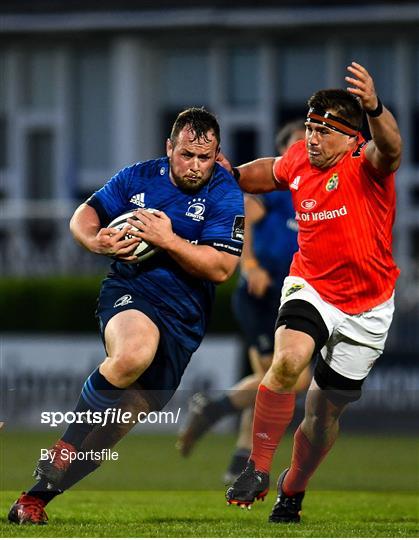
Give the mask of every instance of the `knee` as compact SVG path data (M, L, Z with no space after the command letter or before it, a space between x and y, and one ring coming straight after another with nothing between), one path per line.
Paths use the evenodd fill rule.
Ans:
M127 350L110 356L106 361L108 364L108 369L110 372L116 386L125 387L135 381L147 368L150 364L153 358L152 356L144 351L139 352L131 350Z
M280 350L276 355L275 353L272 365L271 370L279 385L287 389L293 388L297 381L299 376L307 364L307 359L305 354L297 349L293 348L288 348Z

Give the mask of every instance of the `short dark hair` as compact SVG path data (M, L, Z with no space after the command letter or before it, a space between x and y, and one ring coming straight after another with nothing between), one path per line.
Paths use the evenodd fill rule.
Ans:
M299 130L305 131L305 119L296 119L285 124L277 133L275 140L275 146L277 151L281 153L282 149L287 147L290 140L295 131L301 131Z
M362 126L363 114L363 110L359 100L357 97L345 90L341 89L326 89L315 92L307 101L309 108L313 108L318 110L325 111L329 110L333 111L335 115L342 118L360 130Z
M195 133L196 139L202 139L207 140L207 132L212 130L219 145L220 145L220 127L215 115L208 111L203 107L191 107L179 113L172 127L170 138L174 145L179 134L185 126L189 126L191 130Z

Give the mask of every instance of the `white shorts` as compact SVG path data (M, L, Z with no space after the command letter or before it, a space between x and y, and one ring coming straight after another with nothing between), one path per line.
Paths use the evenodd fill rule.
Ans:
M325 361L334 371L343 376L355 380L360 380L366 377L377 359L382 354L394 311L394 292L389 300L365 312L355 315L346 314L331 304L323 300L314 288L300 277L288 276L284 281L281 296L281 306L291 300L304 300L313 305L319 312L329 332L329 339L320 352ZM289 292L294 288L294 292Z

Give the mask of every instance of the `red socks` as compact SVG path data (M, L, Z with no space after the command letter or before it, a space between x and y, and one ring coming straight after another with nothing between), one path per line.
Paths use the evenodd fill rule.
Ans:
M295 433L292 459L290 469L286 475L283 485L283 489L287 496L292 496L305 490L309 480L329 451L332 445L327 447L319 446L313 446L304 434L299 426Z
M261 383L257 394L254 414L253 431L253 444L252 453L250 459L254 461L256 470L268 473L271 467L272 460L277 447L293 416L295 405L295 392L277 393L269 389Z
M295 393L277 393L260 384L256 400L253 427L253 446L250 459L254 461L256 470L269 473L274 455L277 447L293 416L295 404ZM287 496L292 496L305 490L309 480L329 451L332 446L314 446L307 438L299 427L295 433L291 466L284 480L283 489Z

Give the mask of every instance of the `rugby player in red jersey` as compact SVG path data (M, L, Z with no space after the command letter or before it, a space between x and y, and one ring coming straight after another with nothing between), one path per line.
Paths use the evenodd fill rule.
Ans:
M349 403L359 399L363 382L383 350L394 308L394 288L399 271L392 257L392 228L395 216L395 172L400 163L402 144L397 123L390 111L383 106L376 93L373 78L363 66L352 61L346 78L348 89L329 89L316 92L308 101L305 141L296 142L281 158L262 158L232 169L243 191L257 193L290 188L299 225L298 249L284 283L275 334L275 347L273 363L259 386L254 416L252 452L247 467L226 493L227 502L241 506L248 506L266 494L269 488L269 474L274 453L293 416L295 401L294 385L315 352L322 351L306 400L304 419L295 433L291 465L279 477L277 498L269 519L273 522L299 522L303 497L309 480L333 445L338 435L340 415ZM365 111L372 139L367 143L359 133Z

